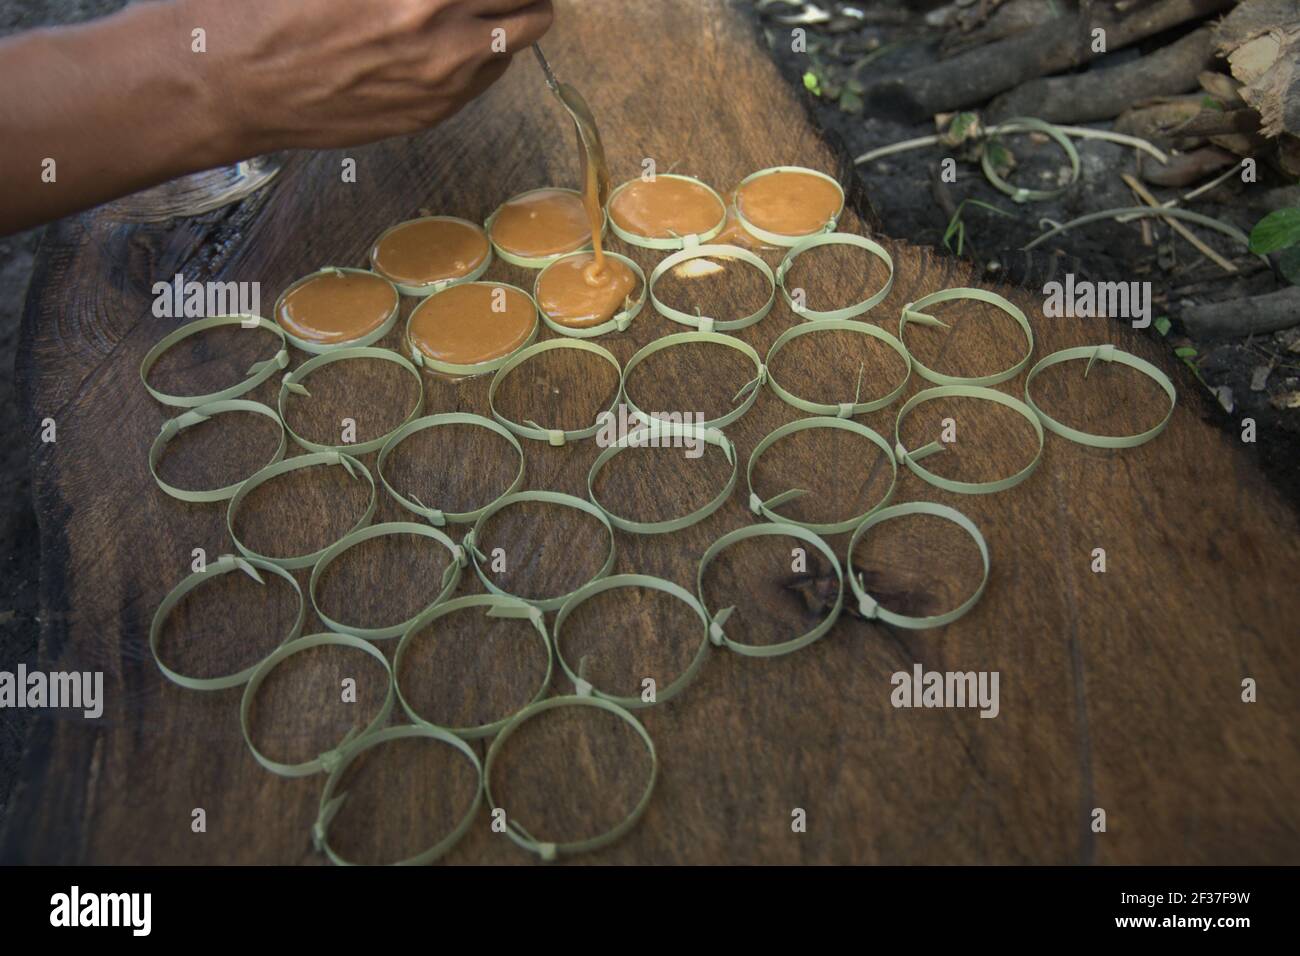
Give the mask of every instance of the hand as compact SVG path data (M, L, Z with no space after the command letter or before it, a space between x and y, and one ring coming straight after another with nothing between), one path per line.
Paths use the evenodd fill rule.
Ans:
M209 87L217 93L211 108L225 110L234 134L259 153L286 148L328 148L357 144L425 129L454 114L504 73L514 55L544 35L554 18L550 0L180 0L175 17L207 31L207 53L200 58Z
M284 149L342 147L422 130L453 114L505 72L513 55L541 37L552 21L551 0L176 0L132 4L116 15L81 25L33 31L0 42L0 129L24 131L0 141L0 235L62 216L181 175ZM195 30L203 29L204 52L193 50Z

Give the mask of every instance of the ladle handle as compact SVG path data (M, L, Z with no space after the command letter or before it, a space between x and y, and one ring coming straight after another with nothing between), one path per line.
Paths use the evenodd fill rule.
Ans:
M542 69L548 87L552 93L558 94L558 82L546 58L541 49L539 44L535 43L531 46Z

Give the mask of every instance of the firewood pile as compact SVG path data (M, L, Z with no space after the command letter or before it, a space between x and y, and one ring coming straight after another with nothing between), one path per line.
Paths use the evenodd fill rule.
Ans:
M853 155L884 232L944 247L982 267L988 276L1034 288L1048 276L1070 271L1100 279L1149 281L1155 290L1157 329L1235 421L1254 415L1285 444L1286 481L1300 498L1300 179L1300 0L748 0L777 62L806 89L821 125ZM1015 123L1028 117L1066 134L1077 149L1080 169L1070 170L1058 136ZM995 188L995 177L1022 189Z

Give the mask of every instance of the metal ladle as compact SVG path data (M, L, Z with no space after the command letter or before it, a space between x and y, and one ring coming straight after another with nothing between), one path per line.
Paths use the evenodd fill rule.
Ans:
M585 191L590 169L595 171L598 204L603 208L609 197L610 176L603 146L594 117L584 98L572 85L558 81L539 46L533 43L533 50L541 66L548 87L566 109L574 121L579 145L581 182Z

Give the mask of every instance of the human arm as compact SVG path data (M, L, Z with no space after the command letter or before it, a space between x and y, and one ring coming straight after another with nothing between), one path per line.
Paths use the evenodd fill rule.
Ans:
M513 54L538 39L551 24L550 0L163 0L136 4L113 16L78 26L33 31L0 42L0 206L0 235L26 228L175 177L281 149L342 147L423 130L453 114L505 72Z

